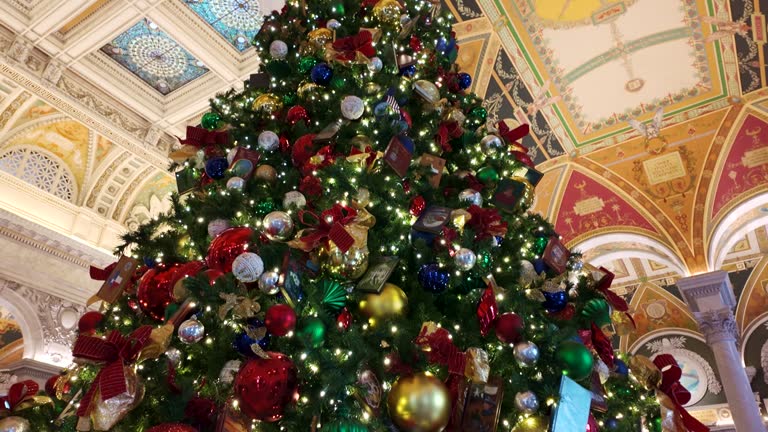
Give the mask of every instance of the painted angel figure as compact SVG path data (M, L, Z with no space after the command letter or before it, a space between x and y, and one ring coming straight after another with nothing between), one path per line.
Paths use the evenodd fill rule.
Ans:
M648 140L659 137L662 126L663 116L663 108L659 107L650 123L644 124L634 119L629 120L628 122L637 132Z
M748 32L750 31L750 27L746 22L740 21L731 21L710 16L702 16L700 19L702 24L717 25L717 30L708 36L705 40L707 43L722 39L737 34L746 37Z
M551 97L547 97L548 90L551 84L551 80L546 80L539 89L532 103L527 106L527 111L530 116L535 116L537 112L546 107L556 103L563 99L561 95Z

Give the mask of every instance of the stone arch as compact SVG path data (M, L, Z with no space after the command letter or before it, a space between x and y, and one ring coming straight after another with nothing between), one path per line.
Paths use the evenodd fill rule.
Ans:
M613 232L594 235L572 246L571 249L580 251L586 255L592 255L588 261L594 265L600 265L621 256L630 254L634 257L650 259L666 265L677 272L681 276L687 276L689 272L686 266L673 250L661 242L648 236L630 232ZM605 246L620 244L625 245L621 250L611 250Z
M24 297L20 295L11 288L14 282L7 281L0 279L0 304L9 310L13 315L22 331L24 347L23 354L23 358L28 359L36 359L44 353L44 336L42 324L35 309L34 305L30 304Z
M73 203L77 202L77 198L79 194L78 184L74 175L68 164L56 155L44 148L30 144L28 145L22 144L4 148L0 153L0 170L1 170L61 199ZM30 165L34 165L34 170L29 170Z
M768 190L744 200L733 208L719 220L709 236L708 259L711 271L721 268L726 256L736 243L748 233L763 225L768 224Z

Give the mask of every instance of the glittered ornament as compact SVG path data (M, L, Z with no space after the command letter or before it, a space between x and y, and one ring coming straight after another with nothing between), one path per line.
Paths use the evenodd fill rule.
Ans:
M401 432L439 432L444 430L450 420L451 404L451 397L447 387L437 377L424 373L417 373L412 375L402 376L392 385L387 397L387 404L390 417Z
M227 384L231 384L234 380L240 369L242 364L241 360L228 360L224 365L221 370L218 378L220 382Z
M517 410L525 414L531 414L537 411L539 406L539 402L537 397L535 393L531 391L525 391L523 392L518 392L515 396L515 406Z
M504 143L500 137L496 135L490 134L483 137L480 141L481 149L485 152L502 148Z
M178 423L167 423L158 425L146 430L145 432L198 432L198 429L186 424Z
M144 387L139 380L133 367L131 366L124 366L123 371L125 391L104 401L101 397L94 397L90 406L90 419L94 430L101 431L109 431L132 410L142 402L145 391ZM122 365L118 362L118 366Z
M472 269L475 265L477 261L477 257L475 253L471 250L467 248L461 248L456 251L453 258L454 264L456 268L462 271L468 271Z
M392 25L400 23L401 8L400 3L396 0L380 0L373 6L373 15L379 22Z
M227 181L226 185L227 189L240 191L244 188L246 183L244 179L240 177L232 177Z
M477 179L484 184L492 184L496 183L500 180L500 176L498 172L494 167L486 166L477 171Z
M341 23L337 20L335 19L331 19L326 22L326 28L333 30L335 30L341 27Z
M180 323L177 333L179 340L185 344L193 344L199 342L205 335L205 326L195 318L193 318Z
M269 183L274 183L277 177L277 172L274 167L264 164L266 165L259 165L254 173L254 177L262 181Z
M318 60L314 57L309 56L311 57L304 57L299 60L299 64L298 68L301 73L308 73L318 62Z
M247 357L255 357L256 353L252 347L253 344L258 345L262 350L266 350L270 341L270 337L263 322L256 317L247 318L245 328L235 336L233 343L233 348L239 353Z
M526 260L522 260L520 263L520 275L518 279L518 282L522 287L527 288L530 286L537 277L537 274L532 263Z
M410 214L417 217L420 216L426 207L426 201L423 196L419 195L412 198L411 203L409 209Z
M524 323L521 317L514 313L508 312L500 315L495 322L495 332L498 339L504 343L517 343L521 339Z
M487 118L487 112L486 108L479 106L470 110L469 117L478 122L484 122Z
M483 201L482 194L474 189L467 188L469 189L462 190L458 196L460 202L465 203L469 206L470 205L474 205L482 207Z
M309 42L318 48L323 47L328 43L333 41L333 33L330 29L326 28L319 28L309 32L308 37Z
M293 220L288 213L280 211L274 211L265 216L262 221L262 232L270 240L279 242L288 240L293 232L294 226Z
M211 179L218 180L224 178L226 174L229 164L226 157L214 157L205 162L205 172Z
M339 314L336 319L337 327L342 330L347 330L352 322L352 315L345 306Z
M173 294L173 287L180 278L177 274L180 264L162 264L162 263L149 270L142 276L137 289L137 296L139 305L142 311L154 320L163 320L166 308L174 301Z
M283 304L275 304L268 309L265 316L265 325L269 333L279 337L284 336L294 329L296 322L296 315L294 310L290 306Z
M362 99L356 96L349 95L343 98L340 105L341 112L344 118L351 120L356 120L360 118L363 114L365 110L365 105Z
M562 310L567 306L568 302L568 295L566 291L562 291L552 292L543 291L542 293L545 299L542 305L549 313L554 313L558 312Z
M264 263L260 256L252 252L244 252L235 258L232 264L232 273L234 274L235 278L242 282L247 283L255 282L264 271Z
M468 89L471 85L472 84L472 80L471 76L467 73L462 72L457 75L457 83L460 89L464 90Z
M539 358L540 353L537 344L536 346L533 342L527 341L516 343L513 352L516 361L522 366L531 366L535 365Z
M325 86L329 84L333 76L333 69L326 63L320 63L311 68L310 76L313 83L320 85Z
M423 289L434 294L439 294L445 291L448 287L450 279L450 274L447 269L441 267L435 263L431 263L420 266L417 276L419 282Z
M318 318L310 318L297 334L307 347L315 349L319 348L324 344L325 338L326 327L322 320Z
M299 105L294 105L296 106L291 107L286 114L286 119L289 124L294 125L300 121L308 122L309 118L307 111L303 106Z
M282 205L284 209L302 209L307 205L307 201L305 197L301 192L297 191L288 191L284 196Z
M271 43L269 49L270 54L274 59L281 60L285 58L288 52L288 46L284 41L280 40L276 40Z
M224 231L230 228L230 224L228 220L224 219L214 219L209 222L207 228L208 235L212 238L216 237Z
M269 422L274 422L281 419L287 405L298 398L298 386L297 369L288 357L280 353L268 352L269 358L256 358L248 360L242 367L234 381L233 388L234 394L238 398L240 410L251 419Z
M383 68L383 64L382 60L378 57L371 57L369 64L368 62L368 67L369 71L374 72L379 72Z
M557 349L556 354L556 358L564 373L574 380L581 380L590 376L592 372L594 361L592 354L586 346L579 342L568 340L561 343Z
M267 151L274 151L278 149L279 145L279 137L275 132L271 131L264 131L259 134L258 139L258 145L260 149Z
M258 283L259 290L266 294L271 295L275 294L279 291L280 273L273 271L266 271L259 276Z
M282 107L282 100L273 94L266 93L258 96L253 102L252 107L254 111L261 112L267 114L271 114L277 111Z
M28 420L21 417L15 416L10 416L0 420L0 432L32 432L31 426Z
M168 362L175 367L178 367L181 363L182 358L182 354L180 350L174 347L170 347L164 353L164 354Z
M549 237L545 236L537 236L534 240L532 250L533 253L539 256L541 256L546 248L549 241Z
M221 126L221 118L219 114L214 112L207 112L202 116L201 121L201 126L206 129L210 130L214 130Z
M248 250L249 245L251 244L253 233L252 229L247 227L233 227L221 232L211 243L207 251L206 263L208 267L222 272L227 273L232 271L232 264L239 255Z
M366 317L374 319L380 319L398 316L403 313L407 305L407 296L400 287L391 283L385 283L380 293L376 294L372 293L365 295L359 303L360 312Z

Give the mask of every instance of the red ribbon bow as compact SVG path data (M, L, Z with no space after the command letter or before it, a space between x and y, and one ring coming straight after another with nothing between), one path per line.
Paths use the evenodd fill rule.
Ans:
M605 275L596 283L596 290L602 293L606 300L611 306L614 309L618 311L625 312L629 310L627 302L622 298L609 289L611 285L615 275L604 267L600 267L599 270Z
M357 215L357 211L351 207L336 204L329 209L323 211L320 216L313 212L308 210L299 210L299 220L305 225L312 227L312 232L301 237L298 241L301 245L300 249L308 252L314 249L327 240L333 241L344 253L351 247L354 242L354 238L344 229L344 225L350 223ZM307 218L307 216L315 219L313 220Z
M337 51L336 58L337 60L346 61L354 61L357 57L358 52L367 58L370 58L376 55L376 51L372 44L373 38L371 33L366 30L361 30L358 34L338 39L332 43L333 49Z
M690 432L708 432L709 428L690 415L683 406L691 400L691 393L683 387L679 380L682 376L682 371L674 357L668 354L660 354L652 361L662 373L662 380L658 390L668 396L674 406L675 414L678 416L686 430Z
M97 391L99 392L101 400L104 401L126 392L127 388L124 366L136 361L140 352L148 342L153 326L146 325L138 328L127 337L114 330L104 339L92 336L79 336L73 348L73 356L82 359L97 362L104 364L83 398L77 411L79 417L87 416L92 408L91 404Z
M442 150L446 152L453 151L449 141L452 139L462 136L463 132L460 123L453 121L448 122L441 122L435 135L435 140Z
M0 397L0 413L5 413L14 411L21 403L30 399L37 394L39 390L39 386L35 381L29 380L25 380L12 385L9 390L7 396Z
M366 146L363 152L354 146L350 150L349 156L354 156L360 154L366 154L367 156L365 160L366 168L370 169L375 161L377 160L377 152L370 146Z
M521 139L529 134L529 124L523 124L515 128L510 130L505 121L499 121L497 124L498 134L503 138L509 143L511 144Z
M612 344L610 340L598 326L593 322L591 325L591 341L594 348L601 360L612 370L614 367L614 360L615 358Z
M102 281L106 281L111 274L114 270L118 263L114 262L109 265L103 269L94 266L90 266L89 274L91 279L96 280Z
M191 145L198 148L205 148L207 154L210 149L220 146L226 146L229 140L228 131L210 131L201 127L188 126L186 132L186 138L183 139L179 138L180 143L183 145Z
M470 213L471 217L467 223L475 233L476 240L494 236L505 236L507 232L508 223L503 221L497 210L493 208L482 208L476 205L472 205L466 210Z
M434 328L430 329L428 325L424 325L419 335L413 342L425 350L429 362L435 364L447 366L449 373L463 376L465 371L466 359L466 354L458 349L452 342L450 333L445 328Z

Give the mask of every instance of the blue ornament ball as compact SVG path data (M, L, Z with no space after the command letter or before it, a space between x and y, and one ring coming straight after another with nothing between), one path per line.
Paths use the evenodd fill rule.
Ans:
M406 67L400 68L400 74L406 77L412 77L415 75L416 71L416 67L415 65L411 65Z
M607 430L617 430L619 426L619 421L615 418L610 418L606 420L605 419L604 425L606 426Z
M622 376L627 377L629 373L629 371L628 367L625 362L620 359L616 358L614 361L615 368L614 371L617 374Z
M471 76L467 73L462 72L458 74L457 78L457 82L460 89L464 90L468 89L471 85L472 84L472 80Z
M234 349L239 353L247 357L256 357L256 355L250 346L257 343L262 349L266 350L270 340L269 334L265 334L264 338L258 339L252 338L247 331L240 332L242 333L237 334L233 342ZM264 323L260 320L256 318L251 318L247 320L247 325L249 330L253 331L261 327L264 327Z
M552 293L543 291L542 293L546 300L542 304L545 309L549 312L558 312L564 309L568 302L568 296L566 291L561 291Z
M316 84L325 86L329 84L333 76L333 71L331 67L326 63L320 63L312 67L310 74L311 80Z
M418 280L424 290L434 294L439 294L445 291L448 287L450 276L449 272L445 269L441 269L438 264L434 263L422 265L418 272Z
M205 171L208 176L214 180L218 180L224 178L229 165L226 157L215 157L208 160L205 164Z
M539 259L534 260L532 264L536 273L540 275L541 274L547 271L547 266L544 262L544 260L539 258Z

